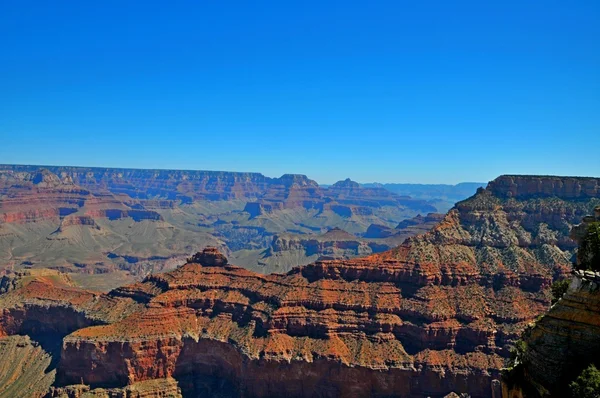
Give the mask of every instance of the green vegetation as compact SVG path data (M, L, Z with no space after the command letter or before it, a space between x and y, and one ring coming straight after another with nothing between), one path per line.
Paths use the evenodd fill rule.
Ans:
M579 268L585 270L600 271L600 222L591 222L587 229L586 234L582 239L578 253L578 257L580 260Z
M574 398L600 398L600 371L592 364L582 372L579 377L569 385L571 392L571 396Z
M527 350L527 343L522 340L516 340L514 347L510 350L509 366L512 367L516 366L524 361L525 354Z
M551 289L552 298L551 303L554 304L567 292L570 282L570 281L566 279L564 280L557 281L552 284Z
M502 370L502 378L509 386L516 385L524 385L524 379L523 366L527 349L527 343L522 340L518 340L510 351L510 356L507 362L507 367Z

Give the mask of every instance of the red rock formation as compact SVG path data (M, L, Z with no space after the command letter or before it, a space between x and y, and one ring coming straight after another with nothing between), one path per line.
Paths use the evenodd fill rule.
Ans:
M557 196L545 201L544 196L518 199L495 196L491 190L481 190L476 196L457 204L431 232L409 239L397 249L359 259L319 261L283 274L260 275L229 264L214 248L195 255L189 263L173 271L147 277L143 282L121 288L92 300L88 293L65 289L36 287L7 293L12 300L3 299L0 326L5 334L23 332L39 318L48 330L62 318L43 316L45 307L69 308L97 325L81 328L64 338L57 376L58 384L88 384L94 387L123 387L148 380L172 377L180 381L182 392L216 394L225 389L249 396L289 395L294 396L365 396L380 395L409 397L442 396L450 392L467 392L476 397L490 397L510 344L517 338L524 327L549 306L548 287L552 279L568 271L573 243L568 240L568 226L582 218L597 199L572 201ZM18 306L20 296L28 298L25 312ZM115 316L113 308L121 307L125 316ZM100 309L110 305L107 315Z
M292 265L305 264L317 258L306 260L295 257L284 263L278 263L272 258L264 264L260 258L275 235L286 232L304 234L321 233L337 225L359 236L373 222L396 222L414 213L414 209L429 205L421 201L411 201L380 188L363 188L351 181L341 182L330 188L323 188L303 175L284 175L279 178L268 178L259 174L239 173L80 168L64 167L0 166L0 246L8 248L0 256L0 269L28 264L38 267L42 264L66 271L87 272L106 272L121 269L139 276L162 269L155 258L187 257L197 245L216 245L232 252L241 251L236 257L239 263L263 272L287 270ZM389 244L367 244L364 250L349 247L344 256L364 254L389 248ZM132 226L127 222L110 222L124 219L158 222L144 224L144 228ZM153 259L142 265L134 259ZM198 231L204 232L205 237L199 238ZM5 224L24 224L15 227ZM134 262L140 266L130 266Z
M0 172L0 222L11 223L23 223L50 220L57 221L74 213L84 213L73 216L61 225L65 227L72 225L90 225L90 219L97 218L109 218L113 219L131 217L137 220L145 219L160 220L160 215L153 211L142 209L133 209L116 196L106 192L93 194L88 190L73 184L71 176L60 178L46 169L42 169L32 173L26 172L17 173L11 172Z
M498 178L491 182L487 188L492 194L499 197L514 198L545 197L557 197L565 199L588 198L597 198L600 194L600 178L572 177L542 176L512 175L506 175Z
M262 211L272 211L277 209L298 207L322 209L324 204L333 200L342 205L350 205L364 208L384 206L401 206L420 211L436 211L433 207L422 201L396 195L382 188L362 188L356 183L349 180L338 182L328 189L323 189L314 181L303 175L286 174L278 178L270 178L258 173L244 173L201 171L114 169L53 166L44 166L44 175L36 177L39 173L40 166L30 166L6 165L1 167L0 184L4 175L6 180L12 176L33 175L28 180L46 187L55 185L59 182L68 182L84 188L95 194L109 192L118 195L123 194L136 200L151 201L148 207L171 206L167 201L175 201L187 203L197 200L225 200L240 199L252 201L258 200L262 206Z
M579 269L573 272L568 289L546 313L528 326L522 335L523 347L503 376L503 397L566 397L572 395L569 386L590 364L596 363L600 354L600 272ZM584 217L583 223L571 229L571 235L580 245L577 255L577 268L585 268L586 250L581 245L591 223L600 222L600 205L594 209L594 215Z
M192 262L170 273L148 277L143 283L113 293L114 297L143 297L148 303L145 310L110 325L82 329L65 338L58 380L70 384L83 377L86 384L117 386L144 380L211 371L213 376L225 378L234 386L253 396L264 396L275 390L298 396L302 384L305 396L324 385L336 394L366 396L372 393L418 396L422 393L440 394L454 390L471 392L476 396L487 396L491 390L491 378L502 364L498 344L508 337L510 326L501 323L514 323L515 319L491 314L500 295L509 302L521 301L525 306L536 305L535 295L517 295L513 292L501 292L462 280L465 287L427 286L427 278L398 272L400 264L385 262L386 256L344 262L326 261L282 275L259 275L222 263L222 256L212 250L198 254ZM412 294L398 286L409 280L423 288Z
M392 247L382 242L360 238L338 228L334 228L321 235L313 234L278 234L274 236L270 247L263 258L275 257L279 258L281 263L286 256L297 261L300 258L310 259L303 264L306 264L319 258L342 259L352 258L360 256L364 256L390 249ZM296 263L294 266L301 265Z

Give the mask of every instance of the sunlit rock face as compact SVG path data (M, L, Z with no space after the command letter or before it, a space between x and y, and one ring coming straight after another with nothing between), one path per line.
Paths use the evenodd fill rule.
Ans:
M503 378L503 398L522 397L562 397L571 395L568 386L590 363L595 363L600 355L600 273L589 270L577 270L572 273L568 290L541 318L527 328L521 337L526 347L519 361L521 364ZM572 228L571 235L580 246L591 223L600 222L600 206L597 206L592 214L583 218L583 223ZM577 254L577 267L585 262L587 253L583 252L580 247Z
M357 259L318 261L283 274L261 275L233 265L213 247L194 255L188 263L170 272L148 276L143 281L100 296L40 280L1 296L3 311L0 326L3 334L29 333L36 320L61 334L63 343L56 383L60 385L83 384L93 387L121 388L152 380L176 379L183 394L211 394L257 396L370 396L377 395L411 397L442 396L453 392L486 398L499 393L497 381L510 344L519 337L525 326L546 310L550 303L548 288L552 280L568 274L575 242L569 239L569 229L593 208L598 199L573 200L567 197L528 194L527 198L497 196L490 189L482 189L473 197L456 205L431 232L411 238L393 250ZM55 326L63 315L43 316L46 308L55 309L56 314L79 313L79 325Z

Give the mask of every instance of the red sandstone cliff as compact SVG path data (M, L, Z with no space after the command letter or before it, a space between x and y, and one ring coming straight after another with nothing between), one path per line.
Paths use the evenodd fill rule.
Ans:
M77 384L82 381L93 387L121 387L155 379L176 378L184 395L227 393L249 396L365 396L380 395L410 397L442 396L452 391L469 393L475 397L488 397L498 390L496 380L510 346L527 324L550 306L548 287L553 278L567 274L574 245L567 233L599 199L595 197L574 201L559 190L548 197L544 187L538 197L528 189L526 197L500 195L491 189L479 191L474 197L457 204L431 232L409 239L397 249L359 259L319 261L283 274L261 275L231 265L215 250L204 251L173 272L149 276L142 282L98 296L73 289L31 284L0 297L3 310L0 326L4 334L31 333L31 325L45 324L44 329L70 334L64 337L56 384ZM63 314L79 314L79 324L58 327L55 323L65 324Z
M127 217L131 217L137 220L146 219L160 220L161 216L153 211L131 207L124 199L106 192L98 192L94 194L86 189L74 184L70 176L59 177L46 169L41 169L34 172L0 172L0 223L23 223L50 220L60 220L74 213L78 213L65 222L62 226L77 225L91 225L90 218L102 218L117 219Z

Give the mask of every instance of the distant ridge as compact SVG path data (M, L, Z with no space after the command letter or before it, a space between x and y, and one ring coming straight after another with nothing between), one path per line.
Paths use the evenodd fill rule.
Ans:
M453 185L447 184L425 184L403 183L372 183L360 184L364 187L380 187L402 196L407 195L413 198L430 201L438 210L438 212L446 212L457 202L465 199L475 194L478 188L485 188L488 183L478 182L464 182Z

